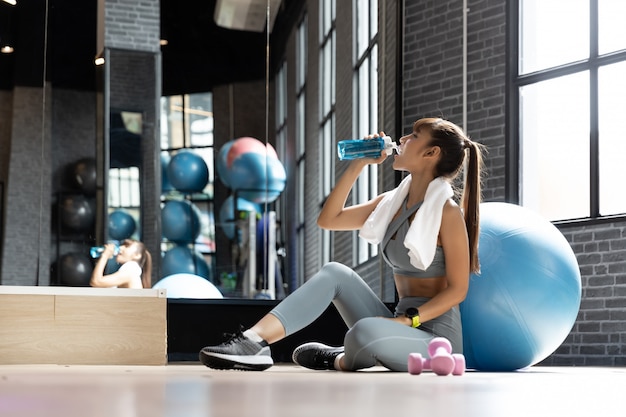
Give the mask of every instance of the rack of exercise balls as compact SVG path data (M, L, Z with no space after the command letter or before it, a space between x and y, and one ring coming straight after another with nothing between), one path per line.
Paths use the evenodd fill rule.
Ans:
M62 190L55 193L53 230L56 241L56 259L53 265L53 275L51 284L65 286L88 286L93 268L93 263L88 254L89 248L95 241L95 224L96 164L94 158L84 157L67 164L64 168L62 181L63 185Z
M161 277L152 287L157 288L166 288L169 298L221 298L222 294L213 284L212 269L196 246L202 229L202 213L196 203L200 201L212 204L211 199L204 192L209 180L209 169L203 158L191 148L184 148L176 151L169 151L161 153L162 179L162 201L161 214L162 240L164 249L161 260Z
M95 227L96 207L95 198L97 183L96 163L94 158L84 157L66 165L63 179L64 185L64 190L56 193L54 230L56 241L56 260L53 270L55 271L53 284L67 286L89 286L94 264L94 260L89 256L89 248L95 244ZM126 209L116 208L109 213L108 220L108 228L109 242L120 242L131 237L136 232L137 224L136 220ZM105 273L111 273L118 269L119 265L112 259L107 265Z
M223 144L218 153L216 163L217 175L222 183L233 192L222 203L219 213L219 223L224 233L231 241L233 252L238 255L240 265L244 267L243 282L233 282L239 274L235 271L231 274L222 274L224 278L229 279L233 288L237 287L245 298L276 298L278 285L275 278L278 272L276 246L276 212L267 210L268 205L274 202L283 191L286 183L286 172L273 147L253 137L240 137ZM261 284L257 283L261 271Z

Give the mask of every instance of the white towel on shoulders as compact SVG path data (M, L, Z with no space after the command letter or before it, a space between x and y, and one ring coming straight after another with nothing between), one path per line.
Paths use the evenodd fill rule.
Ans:
M404 245L408 250L411 264L419 269L424 270L430 266L434 257L441 222L443 207L446 201L454 195L451 185L443 178L437 176L428 186L422 206L417 211L406 235ZM373 244L377 244L381 242L392 218L399 209L409 191L411 177L409 174L395 189L388 192L368 218L361 229L358 236Z

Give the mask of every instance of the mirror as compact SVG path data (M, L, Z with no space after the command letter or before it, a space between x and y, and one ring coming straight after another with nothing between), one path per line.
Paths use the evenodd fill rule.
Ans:
M87 256L90 247L110 240L110 215L118 209L127 209L137 226L132 235L145 242L156 260L164 248L161 230L161 210L165 202L161 181L161 149L167 149L171 158L176 144L162 144L162 98L180 97L187 138L203 135L194 124L198 111L212 113L214 122L212 142L208 145L186 144L208 161L211 178L198 203L207 231L199 244L205 259L212 267L214 280L224 272L228 274L240 269L231 242L216 223L221 204L233 192L217 180L215 162L217 151L228 141L241 137L254 137L267 145L269 134L269 30L281 6L281 0L256 0L252 2L262 11L252 17L262 22L253 30L227 27L231 24L215 17L228 8L228 1L217 0L180 2L173 0L147 1L146 6L155 10L142 25L129 25L127 33L142 32L133 40L123 39L107 25L102 11L120 5L107 0L18 1L15 9L5 14L5 3L0 1L0 18L11 16L13 33L19 41L12 56L0 55L0 83L2 104L12 110L15 101L28 105L28 111L12 112L13 130L0 126L4 145L32 143L38 146L28 157L32 175L7 173L10 153L0 161L0 183L4 185L5 236L16 236L18 222L11 221L14 210L8 208L13 186L28 202L28 212L19 213L38 233L31 244L38 247L35 263L32 253L22 257L2 242L3 258L14 259L16 264L33 266L34 270L19 274L4 261L0 284L39 285L58 284L49 268L68 252ZM59 230L58 193L86 194L78 207L85 217L80 231L62 235ZM93 189L81 190L66 181L68 166L86 158L95 161ZM38 277L32 282L6 280L6 275ZM210 93L210 104L197 104L197 95ZM163 277L155 261L153 283ZM169 34L169 44L160 48L157 40ZM97 54L106 63L98 68L93 64ZM273 209L276 202L262 203L262 211ZM256 262L256 271L264 271L260 262ZM216 258L224 258L224 263L216 264ZM24 135L11 137L18 130Z
M269 81L267 77L269 45L265 16L269 3L271 16L278 10L279 0L251 2L262 5L261 26L243 22L256 30L232 26L220 19L220 10L224 11L228 1L217 1L214 7L203 7L212 13L209 19L198 10L204 21L193 31L202 33L202 42L176 23L175 17L180 10L179 6L168 1L162 2L161 15L169 17L162 20L162 30L169 38L169 44L163 47L164 95L161 108L161 144L163 152L162 161L168 165L184 148L202 156L209 169L210 177L208 186L201 192L194 191L187 193L171 185L171 178L166 178L172 169L163 169L164 189L162 194L163 266L161 277L164 281L174 272L182 270L205 278L206 264L211 272L210 280L226 298L257 298L258 289L265 284L264 261L256 256L264 253L266 235L257 233L257 225L251 226L249 221L257 220L274 205L257 201L248 201L238 204L239 197L248 190L237 189L226 181L223 161L233 161L236 155L233 151L229 157L222 154L238 138L255 138L265 151L268 141L268 95ZM194 220L196 211L201 222L201 233L194 242L176 242L169 237L169 208L182 200L193 206L188 217ZM195 75L206 82L206 93L171 94L185 89L179 85ZM211 51L213 63L204 69L205 73L196 75L195 68L200 61L194 48ZM177 42L189 43L188 53L182 55L169 48ZM251 166L238 166L249 175L243 175L244 180L263 177L247 170ZM176 271L170 265L183 263L171 260L174 256L186 259L184 266ZM196 22L187 9L185 20L191 26ZM249 216L245 208L252 206L258 215ZM210 46L205 44L207 39L221 39ZM267 185L263 180L261 194L265 194ZM208 94L211 100L205 99L203 104L202 94ZM243 187L258 188L256 184L247 184ZM196 290L189 298L195 298L200 291ZM274 289L268 298L276 298ZM171 85L168 80L170 75L174 74Z
M102 121L103 141L102 146L98 148L99 176L102 192L97 195L97 211L100 216L96 222L98 242L119 241L129 238L141 240L152 254L159 254L158 231L146 225L154 225L160 216L156 182L159 156L158 135L158 102L160 98L160 60L157 53L145 51L136 51L113 48L104 48L103 53L104 63L102 73L102 107L98 119ZM158 273L158 262L153 262L153 269Z
M113 241L120 242L126 239L142 240L141 233L141 196L140 175L142 163L141 148L143 115L139 112L111 109L109 127L109 156L107 194L107 214L108 218L107 227L107 238Z

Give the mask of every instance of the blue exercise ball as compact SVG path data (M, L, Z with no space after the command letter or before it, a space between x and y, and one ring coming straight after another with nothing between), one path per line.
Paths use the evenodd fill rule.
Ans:
M228 161L228 153L235 142L236 141L232 140L222 145L219 151L216 160L216 167L217 175L220 180L225 186L230 188L231 187L229 175L230 176Z
M160 157L161 165L161 183L162 181L161 192L163 193L167 193L175 190L174 186L170 182L168 174L168 168L171 158L168 152L162 152Z
M161 275L164 277L175 274L186 273L197 275L210 280L211 278L211 272L207 263L199 252L188 247L184 246L176 246L166 251L163 257L161 268Z
M249 212L260 213L262 211L259 205L242 198L237 198L237 203L235 208L235 197L232 194L223 201L219 214L219 222L224 233L229 239L233 239L235 236L236 227L235 226L235 209L240 212Z
M154 289L165 289L167 298L209 299L220 299L224 297L216 286L203 277L197 275L185 273L180 273L164 277L153 286Z
M173 242L180 243L194 243L201 231L201 223L200 221L201 215L200 211L196 205L186 200L172 200L165 203L161 211L162 229L162 233L164 237Z
M191 151L185 150L179 152L172 156L167 168L167 172L168 178L172 186L177 190L184 193L202 192L209 180L209 173L207 164L202 157Z
M581 295L581 277L576 257L567 240L554 225L529 209L506 203L483 203L481 207L481 229L479 239L480 274L471 274L468 294L460 307L463 328L464 350L468 368L486 371L512 371L534 365L551 355L564 341L573 327L580 307Z
M234 159L230 168L230 182L233 189L238 191L238 196L256 203L269 203L274 201L280 194L284 190L286 182L286 172L280 160L272 156L253 152L249 152L240 155Z
M108 229L109 237L113 240L122 240L130 238L136 230L136 223L134 218L128 213L122 210L116 210L109 214L108 223Z
M59 208L62 225L74 232L84 232L89 230L93 227L95 219L95 211L92 203L89 199L82 195L66 195L61 199Z

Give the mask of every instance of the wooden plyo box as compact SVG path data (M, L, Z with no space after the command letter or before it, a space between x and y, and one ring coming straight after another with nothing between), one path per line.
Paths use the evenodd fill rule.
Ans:
M167 301L165 289L125 289L111 288L0 286L0 364L120 365L167 365Z

